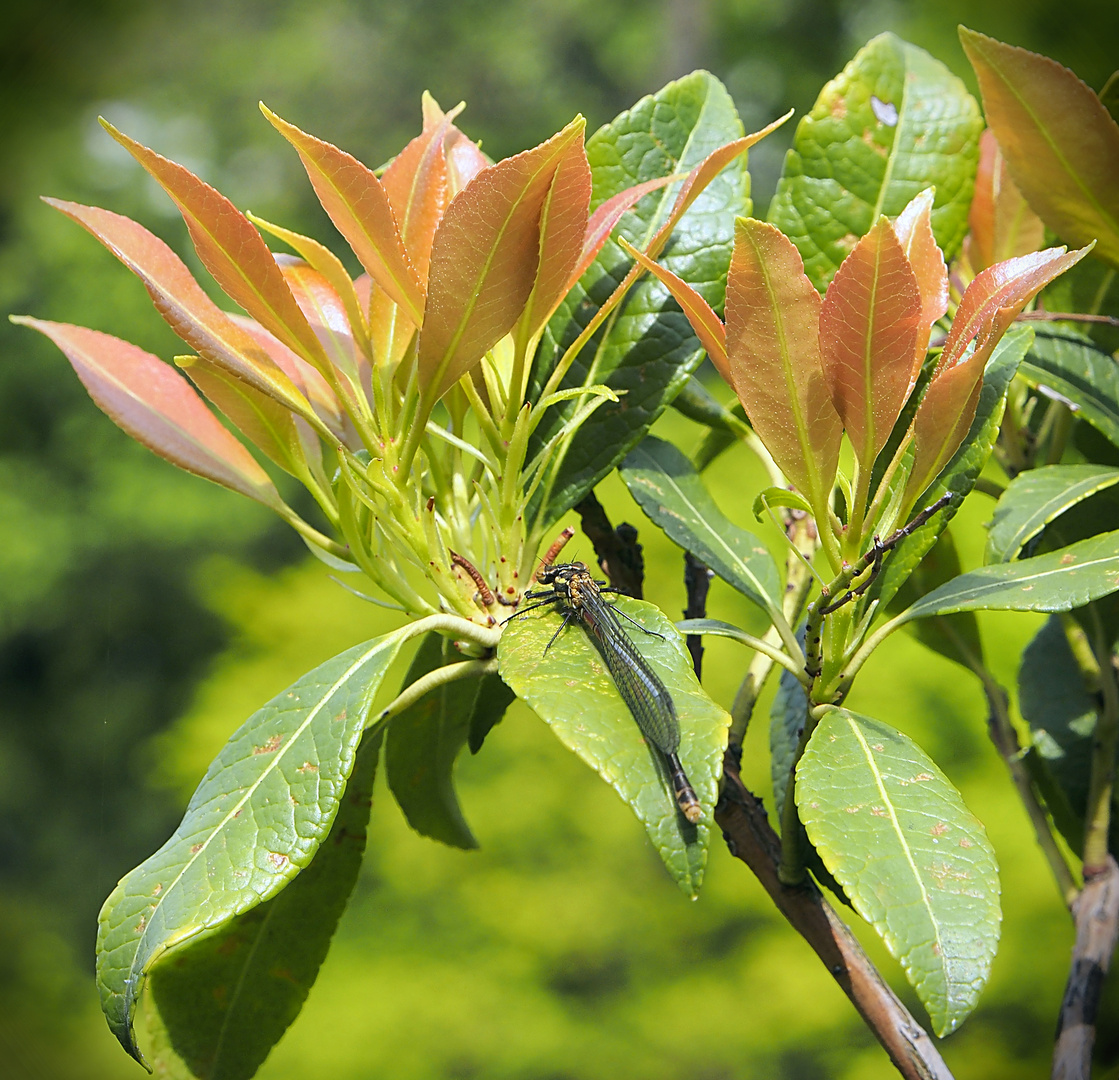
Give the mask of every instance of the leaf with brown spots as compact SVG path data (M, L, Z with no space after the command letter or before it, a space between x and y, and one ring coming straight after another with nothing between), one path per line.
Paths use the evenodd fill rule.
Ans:
M809 839L858 912L873 926L900 964L926 1008L939 1037L955 1030L973 1009L986 982L997 946L1001 916L996 858L981 823L967 810L958 791L921 749L906 736L876 720L837 708L828 710L813 733L797 769L795 791L798 810Z
M370 699L411 629L406 628L359 645L320 665L255 713L232 737L209 768L174 835L160 850L124 877L103 906L99 919L97 974L102 1006L112 1031L130 1054L143 1061L133 1033L134 1012L149 972L161 964L174 964L186 946L204 939L278 895L308 867L336 818L354 762Z

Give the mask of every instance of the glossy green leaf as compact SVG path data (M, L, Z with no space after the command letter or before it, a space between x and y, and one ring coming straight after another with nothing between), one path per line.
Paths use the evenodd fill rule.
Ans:
M1090 87L1056 61L961 27L960 40L978 79L988 124L995 135L1015 183L1041 219L1061 237L1077 247L1097 240L1096 255L1119 268L1119 126Z
M798 492L779 487L768 487L758 494L754 501L752 509L755 519L760 521L768 508L785 507L797 510L810 515L812 510L808 502Z
M388 196L381 182L365 165L344 151L299 129L270 111L261 102L260 107L266 118L296 149L321 204L373 280L404 310L415 325L421 324L424 310L424 290L402 242Z
M627 456L619 468L623 481L646 515L676 543L700 559L724 580L765 611L780 611L780 583L776 565L768 550L757 536L733 524L719 509L691 462L671 443L649 436Z
M581 351L564 380L562 387L604 384L623 395L620 402L599 408L581 428L532 502L529 515L545 527L582 498L636 445L702 360L703 353L686 319L662 284L645 277L632 288L625 303ZM588 138L586 149L592 172L592 207L596 208L633 185L690 170L722 146L740 137L743 130L728 92L707 72L694 72L644 99ZM734 216L749 211L748 176L742 154L717 176L695 200L673 232L670 250L661 262L697 290L716 312L722 307ZM529 397L535 401L560 357L630 270L632 263L615 241L609 240L576 286L567 295L548 324L534 360ZM646 195L619 221L618 234L642 250L672 212L678 183ZM530 460L567 422L579 406L574 402L550 410L534 433L528 455Z
M162 848L121 880L100 911L97 950L97 975L102 1007L111 1029L128 1052L141 1061L132 1031L137 1000L152 966L176 948L212 932L280 893L309 863L333 823L351 769L372 695L410 630L406 628L352 648L314 669L255 713L233 734L200 783L176 832Z
M462 813L453 784L453 771L458 755L466 744L480 680L472 679L437 687L391 720L386 740L386 773L390 788L412 828L421 834L458 848L473 849L478 845ZM402 684L402 691L417 680L447 662L444 653L445 637L431 632L423 640Z
M226 487L280 512L283 502L268 475L243 446L208 409L187 381L161 359L127 342L107 334L77 326L15 316L12 321L42 332L63 351L95 403L126 433L174 465Z
M364 851L380 737L363 737L332 827L307 867L279 895L165 955L150 971L150 993L175 1055L189 1065L193 1075L211 1080L249 1080L298 1014L330 946L330 942L358 876ZM150 1050L155 1073L161 1076L174 1065L157 1045Z
M227 295L287 346L323 371L329 365L321 346L291 294L272 255L257 230L227 198L179 164L165 158L127 136L102 119L102 126L134 157L165 190L181 212L200 259Z
M826 520L826 508L836 474L843 427L823 371L820 344L820 297L803 272L800 254L788 238L773 226L745 217L735 221L735 245L727 281L726 319L728 359L734 388L753 427L782 472L808 500L819 520Z
M767 217L801 249L807 275L821 294L842 262L881 214L896 217L923 188L936 187L932 224L939 246L949 255L954 253L965 233L977 156L977 141L982 125L977 105L960 80L922 50L887 32L871 40L821 93L811 112L801 120Z
M1094 347L1088 339L1073 332L1038 330L1032 347L1022 364L1021 373L1026 380L1044 393L1046 388L1056 392L1069 402L1078 417L1090 424L1115 445L1119 447L1119 370L1110 355Z
M542 216L557 172L573 153L577 164L582 152L571 149L582 142L585 122L580 116L546 142L483 171L450 203L434 235L428 283L428 300L416 354L421 386L428 401L437 400L515 325L533 291L539 268ZM564 280L578 258L586 219L584 211L579 228L566 237ZM560 217L566 220L572 212L565 195L556 196L563 205Z
M956 496L950 504L938 512L924 525L898 543L885 561L883 570L868 591L868 600L878 599L881 605L887 604L908 576L934 546L940 533L957 511L965 496L970 492L988 460L998 435L1010 383L1034 337L1030 327L1020 326L1009 331L999 343L987 364L978 404L970 430L952 459L914 507L915 510L929 506L947 492Z
M1054 612L1068 611L1119 590L1119 530L1104 533L1034 558L982 567L961 576L932 591L900 615L897 625L919 618L959 611L1000 610Z
M973 612L967 611L918 620L910 625L915 637L930 649L974 671L974 664L983 662L983 648L976 617ZM946 529L941 532L934 546L907 578L891 601L888 610L890 614L896 614L939 586L956 578L962 573L959 555L950 530Z
M270 356L254 338L210 299L178 256L164 242L132 219L103 209L46 198L47 203L84 227L143 282L159 312L176 334L202 356L306 418L310 418L308 402L288 374Z
M807 719L808 702L802 683L789 671L782 668L777 690L770 708L770 766L776 822L782 822L789 781L796 758L796 754ZM798 637L803 646L803 631Z
M562 622L559 614L546 608L524 614L507 623L497 651L501 678L550 726L559 739L613 787L641 821L672 877L688 895L696 896L703 877L730 716L706 695L694 676L691 659L673 625L652 604L619 597L618 610L661 638L624 623L634 644L672 694L682 734L679 755L704 811L699 824L689 824L679 812L659 752L647 745L597 651L579 626L569 626L545 655L545 647Z
M998 941L1001 916L996 858L982 825L966 808L958 791L925 753L905 735L876 720L841 709L829 709L813 733L797 769L795 788L798 810L810 840L859 913L877 930L892 955L896 957L928 1012L938 1037L953 1032L974 1008L987 981Z
M1060 619L1051 616L1023 651L1018 680L1020 711L1030 727L1032 747L1048 777L1057 786L1057 797L1044 791L1055 823L1076 852L1081 851L1090 780L1092 749L1098 716L1098 696L1091 693L1072 652ZM1119 851L1119 792L1114 792L1109 844L1113 852Z
M673 408L689 419L706 427L739 435L748 431L748 427L742 417L718 401L697 377L692 376L680 391L672 403Z
M997 502L989 531L984 561L990 563L1007 562L1017 557L1022 548L1048 524L1070 507L1119 482L1119 469L1087 464L1083 465L1049 465L1025 471L1013 479Z

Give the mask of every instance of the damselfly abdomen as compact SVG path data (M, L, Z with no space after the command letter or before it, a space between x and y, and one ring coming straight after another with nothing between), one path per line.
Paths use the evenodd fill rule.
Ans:
M623 628L613 607L602 595L603 582L596 581L583 562L544 565L537 575L538 582L551 588L526 592L524 598L537 602L517 614L548 604L556 604L565 618L545 650L550 647L570 622L576 621L583 627L603 659L624 701L645 738L663 755L679 810L693 824L701 818L702 808L679 759L680 731L673 701L668 690L633 644Z

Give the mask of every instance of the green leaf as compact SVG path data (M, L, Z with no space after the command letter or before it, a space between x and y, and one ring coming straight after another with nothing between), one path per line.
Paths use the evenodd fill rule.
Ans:
M979 81L987 122L997 139L1014 182L1044 223L1076 247L1097 240L1096 256L1119 268L1119 126L1096 94L1071 71L1052 59L960 27L960 40Z
M887 32L871 40L822 92L810 113L801 120L767 217L793 240L801 251L807 275L821 293L860 237L867 233L881 214L894 218L924 188L936 187L932 226L939 245L950 257L965 235L978 154L977 143L982 124L977 105L960 80L922 50Z
M914 619L960 611L1002 610L1053 612L1068 611L1119 590L1119 530L1114 530L1033 558L982 567L956 578L926 595L898 617L898 627Z
M659 753L647 745L597 651L581 628L569 625L544 656L549 641L562 624L559 614L544 608L513 619L504 630L497 650L501 677L550 726L559 739L613 787L641 821L669 871L685 893L696 896L703 877L730 717L700 688L683 641L666 617L650 603L619 597L617 608L653 634L646 634L624 622L633 643L672 694L682 734L679 755L704 811L699 824L691 825L679 812Z
M421 834L455 847L474 850L478 844L463 816L453 784L453 771L456 760L466 741L478 691L478 679L438 687L392 719L386 739L386 773L390 788L412 828ZM430 632L423 640L402 684L402 691L423 676L448 662L444 654L445 637Z
M235 732L206 773L174 835L162 848L121 880L100 911L97 950L97 976L103 1011L114 1034L129 1053L143 1061L133 1035L133 1019L140 992L152 966L171 950L217 929L281 892L310 862L335 818L356 753L371 698L408 633L408 627L354 647L317 667L260 709Z
M811 515L811 505L798 492L778 487L767 487L755 498L752 509L755 519L760 521L767 508L783 507L795 509Z
M507 709L516 699L516 695L504 682L498 674L482 676L469 725L468 745L472 754L478 753L492 728L502 720Z
M796 770L796 800L808 837L861 916L872 925L896 958L928 1011L938 1037L954 1031L975 1006L988 977L997 946L1001 916L995 855L980 822L968 811L955 787L917 745L890 726L843 709L829 709L818 725Z
M1023 652L1018 675L1019 702L1022 715L1030 727L1034 751L1040 759L1039 763L1058 790L1058 798L1044 792L1055 823L1076 852L1081 850L1090 779L1092 748L1098 716L1097 699L1089 690L1071 649L1061 621L1051 616ZM1119 793L1113 792L1113 806L1109 845L1113 852L1119 852Z
M783 820L784 806L788 788L788 783L796 758L796 754L807 718L808 703L803 686L792 672L782 668L778 685L770 711L770 727L771 775L776 821ZM797 635L803 646L803 627Z
M1050 523L1070 507L1119 482L1119 469L1090 464L1080 465L1051 465L1025 471L1013 479L997 503L989 531L984 560L988 564L1009 561L1017 557L1023 547Z
M1040 330L1021 368L1021 373L1027 382L1043 391L1048 387L1069 401L1077 416L1093 426L1114 444L1119 446L1119 371L1110 355L1092 346L1088 339L1072 332Z
M188 1064L194 1075L212 1080L249 1080L298 1014L327 953L335 928L356 882L364 851L380 737L363 737L331 831L306 868L278 895L161 958L151 969L151 995L175 1054ZM159 1048L152 1048L157 1074L166 1063Z
M692 375L672 402L672 407L689 419L706 427L731 433L736 436L748 431L748 425L728 407L723 405L710 393L699 379Z
M969 432L952 458L918 503L914 510L930 505L948 491L958 497L936 514L923 526L898 543L885 562L883 570L868 591L868 600L878 599L881 606L885 606L937 541L938 537L973 487L988 459L998 435L1010 383L1032 339L1030 327L1018 326L1007 332L987 363L977 409Z
M764 610L771 612L780 609L780 584L776 564L764 544L753 534L736 526L722 514L689 460L672 444L650 436L629 453L620 467L621 475L631 494L649 518L676 543L700 559L729 584Z
M662 284L647 277L635 284L624 304L582 350L564 379L563 387L602 383L625 395L619 403L603 406L580 429L552 477L530 508L530 516L545 527L574 505L632 449L680 390L704 356L687 320ZM700 70L665 86L596 132L586 143L592 171L592 208L638 183L692 169L717 148L744 134L729 93L714 76ZM697 289L712 307L721 311L735 215L749 211L749 178L742 154L707 186L677 225L663 264ZM610 239L549 322L534 362L528 400L536 400L559 358L627 274L632 263L615 241ZM676 183L645 196L620 222L618 234L641 248L670 214L680 184ZM528 454L529 460L560 430L578 406L574 403L550 410L534 434Z

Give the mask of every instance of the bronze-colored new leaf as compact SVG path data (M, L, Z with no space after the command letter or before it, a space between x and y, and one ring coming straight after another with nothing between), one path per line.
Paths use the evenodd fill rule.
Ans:
M819 334L820 296L804 273L802 258L793 243L775 227L753 219L739 218L736 222L734 250L727 279L726 312L727 351L732 383L753 427L781 470L809 501L820 520L826 520L828 500L837 468L842 426L822 371Z
M425 402L434 403L515 325L531 293L537 273L540 244L540 216L557 168L573 142L581 142L585 122L580 116L559 133L538 146L483 170L453 199L435 233L429 274L427 307L417 349L420 384Z
M882 215L839 267L827 289L820 314L819 331L823 372L834 403L862 468L868 470L890 434L909 393L922 312L921 296L916 275L888 219Z
M182 166L165 158L120 132L102 119L104 128L133 155L174 201L182 214L200 259L227 295L294 351L325 370L328 362L318 341L291 294L270 251L253 225L228 199Z
M92 399L122 430L172 464L233 490L276 510L284 506L271 480L244 447L209 410L187 381L159 358L127 342L107 334L82 327L28 318L15 318L16 323L34 328L50 338L64 352Z
M320 202L361 263L377 283L406 313L417 326L422 322L424 308L423 287L404 247L389 198L381 182L372 171L351 155L283 120L261 103L260 108L268 120L296 149Z
M1096 94L1072 72L1053 60L961 27L960 40L978 78L988 125L994 133L1014 181L1031 206L1051 229L1071 244L1084 245L1097 240L1096 255L1119 268L1119 126Z
M948 276L944 258L933 233L931 219L935 190L928 188L915 196L894 222L894 230L916 276L921 298L920 324L923 330L918 336L909 389L914 387L927 350L933 325L946 313L948 305Z
M1005 161L992 131L988 128L981 134L979 145L980 152L974 196L969 213L969 234L965 241L964 253L972 271L976 273L997 262L1039 250L1044 238L1044 225L1025 200L1010 176Z
M134 220L107 210L54 199L43 200L84 227L141 279L156 307L173 331L198 353L299 415L314 420L307 398L261 346L210 299L178 256L160 239Z

